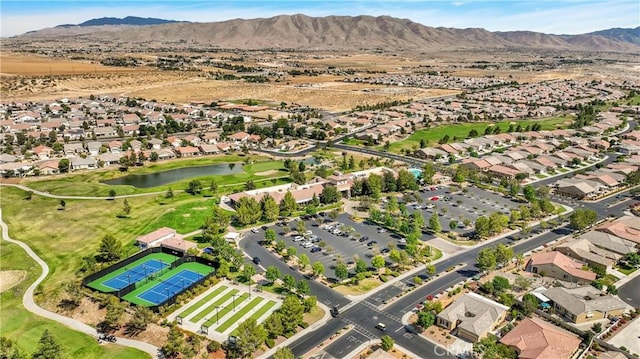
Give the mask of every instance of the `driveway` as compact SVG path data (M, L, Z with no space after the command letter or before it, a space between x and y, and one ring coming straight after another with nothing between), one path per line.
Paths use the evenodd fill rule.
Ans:
M640 354L640 317L638 317L623 329L618 332L613 338L607 342L618 347L625 346L631 353Z

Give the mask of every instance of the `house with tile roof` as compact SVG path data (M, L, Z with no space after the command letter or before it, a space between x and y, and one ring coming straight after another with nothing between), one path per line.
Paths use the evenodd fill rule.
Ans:
M603 292L591 286L583 286L570 289L559 287L553 287L543 292L544 296L550 299L557 313L564 316L576 324L607 318L620 316L628 312L631 308L630 306L617 297Z
M526 318L500 339L501 343L515 349L518 354L518 358L525 359L570 359L579 348L582 339L572 333L548 323L541 319L537 318Z
M595 245L586 239L572 239L556 247L555 250L568 256L584 262L590 265L599 265L609 269L623 256L620 255L601 248Z
M466 293L451 304L437 315L437 325L444 328L452 331L454 335L472 342L476 342L487 335L491 331L496 329L499 324L503 321L509 308L475 293Z
M640 244L640 218L631 216L624 216L613 221L604 223L597 227L596 230L602 232L610 234L638 244Z
M555 278L563 281L581 284L588 284L596 279L596 274L592 272L582 269L584 264L565 255L556 251L548 252L535 253L529 260L526 266L526 271L544 276Z

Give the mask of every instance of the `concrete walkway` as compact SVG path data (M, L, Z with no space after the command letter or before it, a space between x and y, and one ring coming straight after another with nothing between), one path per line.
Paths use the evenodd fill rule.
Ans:
M38 306L33 299L33 295L36 288L49 274L49 267L29 246L22 242L10 238L8 227L2 218L2 211L0 208L0 225L2 228L2 238L8 242L15 244L23 248L30 257L42 268L42 272L38 278L28 287L23 296L23 305L25 309L37 315L57 322L75 330L97 338L97 333L96 329L86 324L74 319L49 311ZM134 348L150 354L152 358L158 357L159 349L151 344L139 341L118 337L116 344Z
M14 184L0 183L0 186L9 186L21 189L28 192L30 191L37 195L50 198L61 199L89 200L102 200L115 199L137 197L147 196L154 195L163 194L166 192L154 192L135 194L117 196L113 197L105 196L75 196L55 195L48 192L44 192L32 189L24 185Z

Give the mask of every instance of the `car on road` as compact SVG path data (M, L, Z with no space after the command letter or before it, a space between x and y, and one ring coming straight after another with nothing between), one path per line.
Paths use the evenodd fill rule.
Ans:
M322 249L320 247L314 246L316 247L311 248L310 252L313 253L320 252Z
M338 317L339 313L339 311L337 307L335 306L331 308L330 312L331 316L335 318L336 317Z
M259 229L257 228L252 228L251 231L253 233L258 233L259 231Z
M262 226L261 229L266 231L268 228L267 226Z
M377 323L379 324L376 324L375 328L384 332L385 330L386 332L386 325L382 323Z
M260 258L256 256L257 257L253 257L252 261L254 262L252 263L259 264L261 263L261 259Z

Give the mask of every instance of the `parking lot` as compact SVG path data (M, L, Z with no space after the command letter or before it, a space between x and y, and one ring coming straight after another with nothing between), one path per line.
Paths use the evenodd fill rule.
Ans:
M479 216L487 216L496 211L509 215L511 211L521 205L511 199L498 194L473 187L467 187L467 192L458 191L452 194L448 187L439 187L432 191L429 189L419 192L422 199L422 203L410 203L407 207L409 214L417 210L422 211L424 217L427 224L434 211L438 211L443 231L450 231L449 223L454 220L458 222L458 226L453 230L461 234L472 232L475 221ZM466 219L470 220L470 224L469 228L464 228L463 221ZM433 238L430 236L426 236L423 240Z

